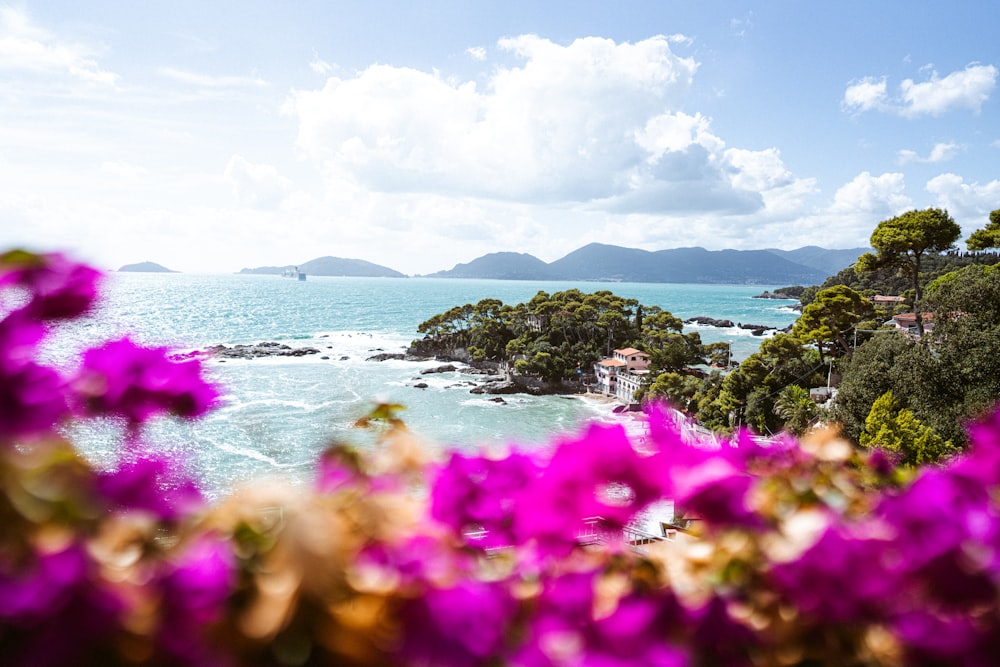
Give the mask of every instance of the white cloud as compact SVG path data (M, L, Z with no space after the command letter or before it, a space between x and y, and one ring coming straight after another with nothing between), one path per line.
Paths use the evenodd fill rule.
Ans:
M834 214L861 212L880 218L891 217L912 207L912 202L905 192L904 176L900 173L885 173L875 177L866 171L858 175L854 179L837 190L831 210Z
M635 143L649 153L647 162L656 163L666 152L682 152L695 144L711 151L720 151L724 146L724 142L709 131L711 121L699 113L692 116L682 112L658 115L648 120L645 127L635 133Z
M466 49L466 53L473 59L477 61L485 61L487 56L487 52L485 48L480 46L475 47L470 47Z
M844 94L843 105L848 110L860 112L875 110L897 114L906 117L914 117L924 115L939 116L947 112L960 109L967 109L977 113L989 98L996 86L998 70L994 65L973 64L951 73L942 78L932 68L920 68L930 76L926 81L918 82L908 78L902 82L895 97L889 97L886 78L867 77L848 86Z
M937 198L937 206L948 210L959 222L965 220L974 227L984 225L989 212L1000 207L1000 180L994 180L984 184L976 183L965 183L961 176L951 173L937 175L926 183L926 190Z
M276 207L291 190L292 184L290 180L280 175L275 167L269 165L252 163L239 155L234 155L229 161L225 170L225 176L232 186L234 194L240 203L247 206L264 209Z
M786 169L780 157L780 151L775 148L758 151L732 148L725 151L725 157L734 170L732 178L735 186L745 190L761 191L784 186L790 184L793 180L792 174Z
M976 65L970 65L964 70L954 72L942 78L938 78L937 73L932 71L930 80L918 84L908 79L901 84L902 114L908 116L913 116L925 114L937 116L954 109L966 108L978 113L983 103L988 100L996 85L998 69L991 65Z
M907 149L900 150L897 155L897 162L901 164L914 163L937 163L950 160L956 156L958 152L962 147L954 143L949 142L947 143L937 143L926 157L922 157L915 151Z
M849 109L860 111L875 110L885 110L888 106L887 83L885 78L879 79L867 77L858 82L850 84L845 91L843 105Z
M325 164L330 175L381 192L436 193L513 202L584 205L616 211L659 212L702 210L742 214L763 207L762 196L752 188L791 182L776 152L768 155L770 173L750 158L726 157L724 141L711 132L711 119L682 110L699 64L672 52L670 43L686 43L685 36L658 36L632 44L600 38L582 38L563 46L533 35L501 39L497 46L520 60L519 65L491 70L487 82L445 80L439 74L377 64L349 78L330 77L322 89L294 92L284 109L299 119L298 148Z
M111 86L115 85L119 75L102 69L94 57L98 49L94 46L75 43L63 40L32 23L28 15L22 10L9 7L0 7L0 69L61 74L66 74L77 80Z
M215 76L192 72L169 67L161 67L156 71L162 76L184 84L207 88L231 88L264 86L268 83L259 77L237 76Z

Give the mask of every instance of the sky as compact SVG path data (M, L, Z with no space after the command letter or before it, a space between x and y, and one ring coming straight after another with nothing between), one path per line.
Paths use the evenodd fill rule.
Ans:
M729 248L865 247L876 224L911 209L947 209L968 238L1000 204L999 2L975 0L957 3L851 0L836 2L698 0L495 2L469 0L238 2L197 0L0 2L0 247L65 252L105 269L147 260L184 272L231 273L245 267L297 264L325 255L367 260L414 276L444 270L494 251L524 252L550 263L591 242L654 250L682 247Z

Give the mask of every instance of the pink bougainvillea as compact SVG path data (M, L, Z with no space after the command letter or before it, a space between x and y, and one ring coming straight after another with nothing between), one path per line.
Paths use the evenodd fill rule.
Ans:
M201 416L209 410L217 398L217 390L202 378L200 360L171 361L167 348L149 348L138 345L129 338L123 338L89 350L85 353L81 370L74 382L85 411L92 415L110 414L124 417L130 424L141 424L157 414L167 414L190 418Z
M320 457L313 486L259 482L208 505L184 469L141 437L149 419L203 416L219 399L196 359L177 363L164 348L143 348L128 337L87 350L73 375L45 365L36 355L49 327L86 313L96 298L97 274L63 255L0 254L0 291L19 291L0 323L0 662L13 665L348 665L568 667L795 665L991 665L1000 653L1000 412L970 427L970 449L937 467L900 471L883 453L857 451L831 431L761 443L743 432L722 443L689 442L661 409L651 405L642 443L617 426L590 425L535 452L515 447L500 457L467 449L437 458L390 457L335 444ZM65 440L63 424L105 415L128 423L117 464L97 471ZM669 499L676 515L659 517L659 535L637 530L636 516ZM410 453L412 434L392 419L383 439Z

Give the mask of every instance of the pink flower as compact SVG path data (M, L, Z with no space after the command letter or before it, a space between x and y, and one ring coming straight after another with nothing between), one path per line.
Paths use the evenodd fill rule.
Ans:
M467 579L447 588L430 588L418 597L403 604L400 614L405 631L399 651L407 664L432 665L443 667L474 667L485 664L500 652L508 629L514 619L518 604L503 582L485 582Z
M749 494L754 480L747 471L748 462L755 458L769 455L767 450L762 448L744 434L738 434L732 443L725 443L714 449L704 446L695 446L684 441L679 430L660 408L653 407L649 416L651 440L658 450L650 467L660 476L666 494L673 499L677 508L704 521L710 527L727 527L731 526L758 527L761 521L749 506ZM785 450L780 447L775 453L780 456L786 456Z
M595 593L599 571L571 573L546 580L532 616L527 622L524 641L514 652L510 663L519 667L560 667L566 665L592 665L600 667L629 667L633 665L648 665L658 667L683 667L689 663L686 653L671 643L671 637L682 637L687 630L687 613L670 591L648 594L629 593L618 600L609 614L595 614Z
M74 383L88 413L94 415L110 414L125 417L133 427L160 413L192 418L203 415L213 406L218 396L216 388L201 377L201 363L197 358L176 363L168 358L166 348L145 348L136 344L127 337L87 351L84 356L82 368Z
M13 667L53 667L59 665L81 664L82 656L96 656L109 649L108 644L119 628L123 602L101 583L83 545L74 541L59 550L35 553L29 565L9 569L9 558L0 560L0 654L3 664Z
M131 460L120 462L115 470L99 474L96 481L97 490L109 503L113 509L146 511L164 520L180 518L203 503L203 498L195 482L187 476L178 464L165 456L148 452L141 452Z
M561 443L540 476L520 493L517 498L514 531L520 545L534 541L541 555L563 556L577 543L576 534L585 519L599 517L604 525L612 529L624 526L639 511L662 496L663 487L660 474L651 463L651 459L638 453L632 446L621 425L605 426L595 424L590 427L582 437Z
M29 361L11 369L0 363L0 439L36 436L49 432L69 412L64 391L64 381L55 371Z
M541 470L530 456L515 451L502 459L491 459L480 456L468 456L454 451L447 463L438 470L431 494L432 498L431 513L434 518L448 526L457 534L482 531L472 544L485 548L515 545L512 527L518 498L524 489L534 482Z
M187 547L176 562L171 563L159 582L162 594L160 626L158 641L160 650L166 655L163 664L178 664L209 667L229 664L224 652L213 644L206 630L224 616L226 603L233 591L236 579L236 566L228 543L211 536L204 535Z
M34 361L37 346L44 334L42 325L32 319L21 309L11 313L0 321L0 440L40 435L50 431L68 412L65 382L57 372Z
M18 251L13 251L0 256L0 267L7 267L0 276L0 285L17 285L30 291L31 299L25 310L38 320L69 319L78 317L88 311L96 300L98 283L101 276L100 272L88 266L70 260L60 253L34 254Z
M794 561L780 563L772 568L770 575L780 591L805 614L813 620L823 623L838 623L876 621L886 618L887 605L900 590L903 574L899 567L888 567L882 557L886 550L886 541L853 534L844 527L834 526L827 529L816 543Z

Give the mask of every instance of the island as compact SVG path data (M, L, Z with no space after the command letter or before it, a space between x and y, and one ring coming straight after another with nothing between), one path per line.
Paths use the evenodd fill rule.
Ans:
M146 261L138 263L127 264L119 268L117 272L130 272L153 273L178 273L155 262Z
M406 277L404 274L393 269L363 260L325 256L294 265L266 266L242 269L239 273L246 274L283 275L290 271L315 276L348 277Z

